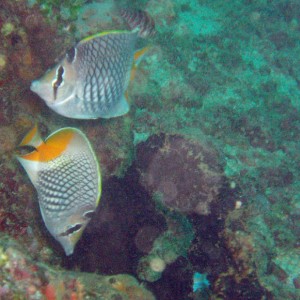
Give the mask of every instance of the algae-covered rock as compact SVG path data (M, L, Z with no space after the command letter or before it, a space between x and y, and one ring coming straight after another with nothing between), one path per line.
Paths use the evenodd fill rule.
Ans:
M181 256L186 257L189 248L194 237L194 233L192 225L186 217L174 212L171 213L161 208L165 215L167 226L167 230L157 237L153 243L153 246L147 255L142 257L139 261L137 271L139 279L150 282L154 282L160 279L167 266L173 263Z
M89 273L67 271L35 261L20 244L8 237L0 234L0 276L1 280L0 287L0 293L1 299L82 299L125 300L155 300L154 296L138 283L136 279L128 275L103 276Z

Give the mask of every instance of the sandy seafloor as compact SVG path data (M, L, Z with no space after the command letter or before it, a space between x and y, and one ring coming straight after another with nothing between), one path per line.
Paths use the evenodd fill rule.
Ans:
M0 30L3 42L0 46L0 175L0 299L159 299L163 300L208 299L300 299L300 184L299 180L300 152L300 5L298 1L277 0L243 1L150 0L146 1L88 1L76 10L77 19L70 19L71 11L53 1L28 1L1 1ZM29 90L30 82L45 72L74 42L97 32L128 28L119 13L121 8L145 9L154 19L157 33L154 37L139 40L136 47L150 45L150 49L141 62L129 87L130 111L126 116L108 120L74 120L65 118L50 110L43 101ZM97 212L76 248L74 255L68 258L46 230L39 212L37 195L27 176L14 157L14 150L22 137L37 122L44 137L60 127L75 126L87 134L99 158L103 177L103 192ZM200 284L193 291L193 275L202 274ZM50 7L54 11L50 15L39 13L40 8Z

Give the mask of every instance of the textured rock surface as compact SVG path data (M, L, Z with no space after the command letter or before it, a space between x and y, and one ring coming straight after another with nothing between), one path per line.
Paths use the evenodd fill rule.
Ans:
M126 300L155 300L154 296L139 284L137 280L128 275L102 276L94 274L75 272L68 272L60 269L56 269L37 262L30 257L21 246L1 234L0 237L0 276L1 280L0 287L0 295L1 299L88 299Z
M141 184L151 193L161 197L161 202L168 207L184 213L188 213L195 212L201 215L208 215L215 200L217 199L223 182L221 162L217 152L212 146L185 138L179 135L162 135L152 136L145 142L137 146L137 162L139 170L141 173Z

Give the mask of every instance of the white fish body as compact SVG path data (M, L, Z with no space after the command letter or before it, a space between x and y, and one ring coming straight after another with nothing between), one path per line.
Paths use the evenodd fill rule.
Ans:
M131 70L133 65L135 43L138 35L137 31L111 31L95 35L84 39L66 53L65 57L52 69L48 71L39 79L32 82L31 86L31 90L40 96L50 108L59 114L69 118L82 119L110 118L126 114L129 110L129 106L124 96L129 83Z
M77 242L80 238L99 202L101 191L101 178L99 164L89 142L83 133L77 129L73 128L64 128L57 131L50 135L44 143L40 138L36 127L34 127L21 142L20 146L30 145L35 147L35 150L27 154L18 156L17 158L24 168L37 191L41 213L46 226L50 233L63 247L66 255L71 255Z

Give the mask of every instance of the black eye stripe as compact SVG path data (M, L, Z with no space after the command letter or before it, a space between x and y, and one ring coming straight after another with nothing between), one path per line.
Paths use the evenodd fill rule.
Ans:
M64 68L61 66L60 66L57 71L56 81L53 84L53 90L54 96L54 100L56 100L57 94L57 90L63 81Z
M82 226L82 224L76 224L76 225L70 228L64 232L59 235L61 236L67 236L75 232L79 231Z
M33 146L29 145L25 145L23 146L19 146L16 150L19 156L20 155L25 155L35 151L37 151L37 149Z
M74 61L75 55L75 47L73 47L69 49L66 54L66 58L68 62L68 63L72 63Z
M60 66L57 71L57 79L54 84L55 86L56 84L58 88L59 87L63 80L64 68L61 66Z

